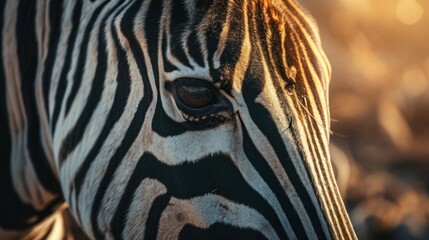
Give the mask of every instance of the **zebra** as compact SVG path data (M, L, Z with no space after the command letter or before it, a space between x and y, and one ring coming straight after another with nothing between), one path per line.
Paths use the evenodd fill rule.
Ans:
M329 63L323 50L315 22L295 0L35 0L6 0L0 2L1 53L0 64L0 172L0 239L59 239L67 235L61 211L68 208L86 234L94 239L351 239L356 237L334 178L328 149L330 122L328 103L328 88L331 72Z

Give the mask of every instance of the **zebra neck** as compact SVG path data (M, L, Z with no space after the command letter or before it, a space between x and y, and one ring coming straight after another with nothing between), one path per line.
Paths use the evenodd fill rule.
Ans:
M9 196L0 198L0 239L2 233L11 231L19 234L34 226L46 227L42 222L53 212L57 210L63 201L54 164L52 151L42 90L42 68L45 58L46 30L39 26L45 26L46 17L42 9L46 9L46 1L3 1L0 5L0 38L2 42L0 65L0 110L9 113L1 116L0 126L5 132L1 138L0 158L0 196Z

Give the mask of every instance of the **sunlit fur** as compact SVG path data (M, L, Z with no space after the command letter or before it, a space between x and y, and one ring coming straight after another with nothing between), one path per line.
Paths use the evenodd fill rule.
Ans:
M81 227L91 238L200 239L261 239L352 239L356 238L339 193L331 167L328 147L329 131L328 85L330 77L330 66L322 50L316 27L310 16L293 0L113 0L109 1L9 0L0 2L1 51L0 68L0 125L4 133L1 137L0 238L63 236L61 217L48 217L68 206ZM223 120L214 125L196 129L191 128L170 87L179 78L193 78L210 82L229 103L231 109L215 113Z

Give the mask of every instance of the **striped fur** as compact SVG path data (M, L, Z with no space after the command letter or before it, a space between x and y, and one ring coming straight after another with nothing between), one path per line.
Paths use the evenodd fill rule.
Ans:
M322 50L315 24L302 8L293 0L74 0L7 0L0 3L0 34L2 41L0 64L0 125L3 133L0 137L0 197L0 238L57 238L66 235L58 213L68 206L83 229L91 238L126 239L352 239L356 238L337 188L331 166L328 148L329 133L328 86L331 68ZM216 96L205 110L185 111L177 87L184 80L189 89L197 89L189 78L208 85Z

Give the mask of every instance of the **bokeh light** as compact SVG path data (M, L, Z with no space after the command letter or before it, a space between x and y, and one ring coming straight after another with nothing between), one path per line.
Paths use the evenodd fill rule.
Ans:
M417 23L421 18L423 14L424 10L422 6L420 5L418 1L414 0L399 0L396 7L396 14L398 19L405 24L410 25Z

